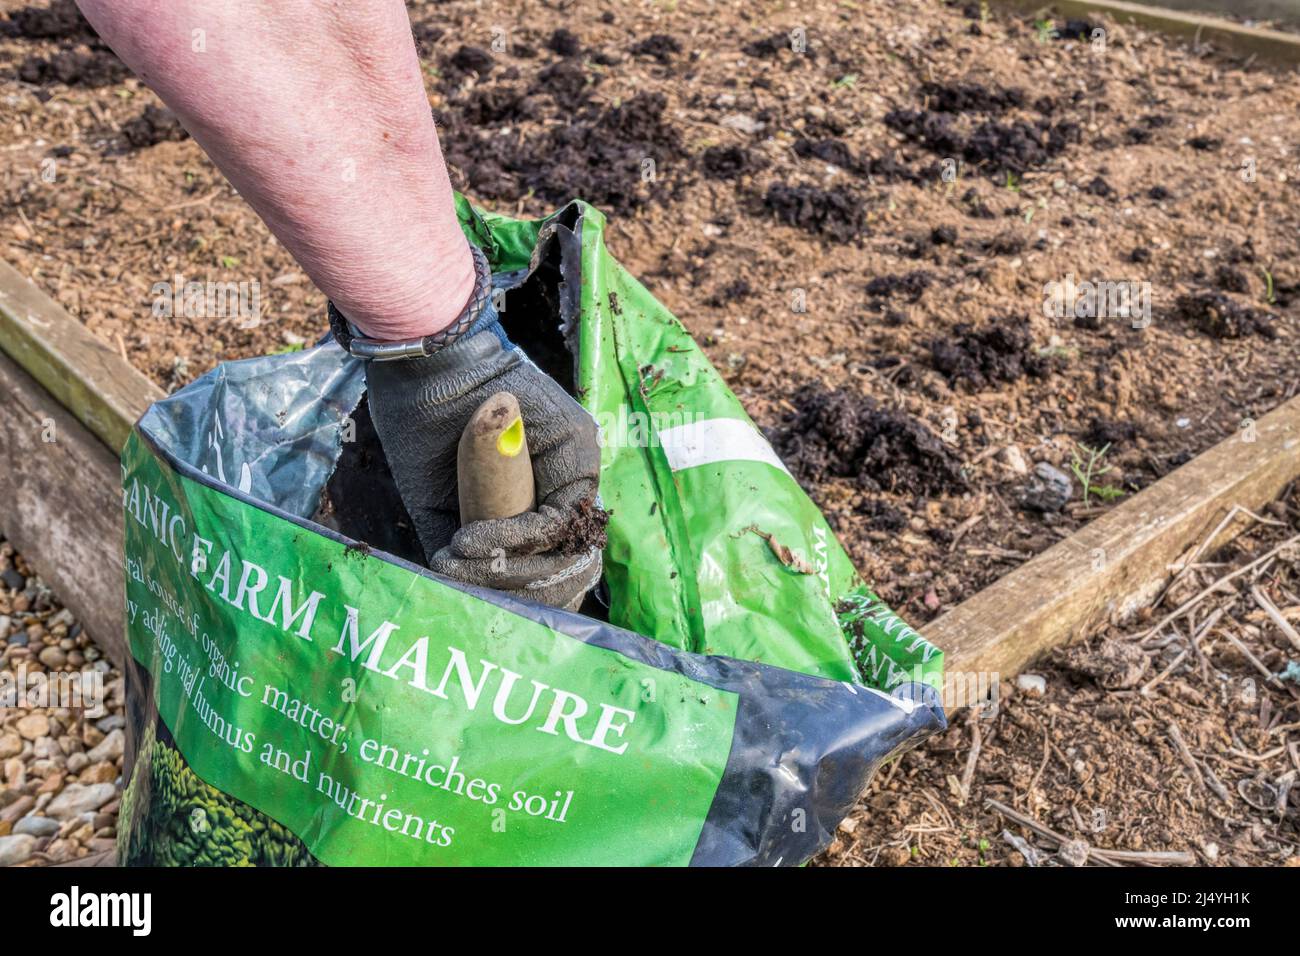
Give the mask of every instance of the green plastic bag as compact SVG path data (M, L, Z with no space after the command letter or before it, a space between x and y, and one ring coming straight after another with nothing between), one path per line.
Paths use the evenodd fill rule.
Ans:
M126 864L217 865L676 865L799 864L825 845L883 758L945 726L937 698L943 655L893 614L860 580L828 527L683 327L605 251L602 215L579 202L542 221L517 221L477 211L461 199L461 223L493 262L503 326L532 359L565 382L601 426L601 502L611 512L603 589L608 619L562 612L441 579L409 561L390 483L364 409L364 369L334 345L224 365L149 409L123 451L129 640L137 666L130 688L131 779L119 828L119 854Z

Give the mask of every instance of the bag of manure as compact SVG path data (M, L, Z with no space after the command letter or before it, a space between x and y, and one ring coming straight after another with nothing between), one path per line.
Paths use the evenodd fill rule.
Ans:
M605 251L602 214L580 201L541 221L518 221L484 212L458 198L461 225L492 262L496 302L512 342L569 389L599 425L602 446L601 503L610 514L597 613L565 612L448 580L427 571L367 413L364 366L328 339L315 348L224 364L147 410L123 451L127 627L132 654L127 789L119 823L119 863L137 865L798 865L824 847L884 759L946 726L941 706L942 653L896 616L861 580L831 530L680 323Z

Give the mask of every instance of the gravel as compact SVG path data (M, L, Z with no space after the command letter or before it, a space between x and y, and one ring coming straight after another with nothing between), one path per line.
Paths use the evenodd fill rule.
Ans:
M67 609L63 608L8 541L0 537L0 670L13 680L22 674L29 692L42 686L53 672L98 671L102 676L106 705L97 711L27 706L27 702L5 702L0 708L0 866L37 866L69 861L108 849L114 845L121 790L125 732L123 680Z

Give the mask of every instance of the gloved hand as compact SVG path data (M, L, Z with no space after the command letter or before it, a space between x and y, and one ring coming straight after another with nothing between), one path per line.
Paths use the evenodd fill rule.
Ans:
M505 340L494 311L480 317L469 334L434 354L420 358L366 362L370 411L401 496L412 519L431 570L465 583L501 590L551 606L575 608L601 577L601 543L584 540L597 490L600 455L595 422L558 383L537 368ZM463 429L476 408L497 391L510 391L519 401L536 483L537 510L511 518L472 522L458 529L457 446Z

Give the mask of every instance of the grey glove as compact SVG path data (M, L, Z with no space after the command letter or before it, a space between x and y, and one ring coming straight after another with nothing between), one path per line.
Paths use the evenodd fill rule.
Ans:
M426 357L366 363L370 411L401 496L413 522L431 570L464 583L496 589L555 607L576 607L599 579L602 570L603 512L595 505L600 459L596 423L559 384L535 367L504 339L495 317L446 348ZM472 522L458 530L457 445L469 417L490 395L507 390L519 401L536 483L537 510L511 518Z

